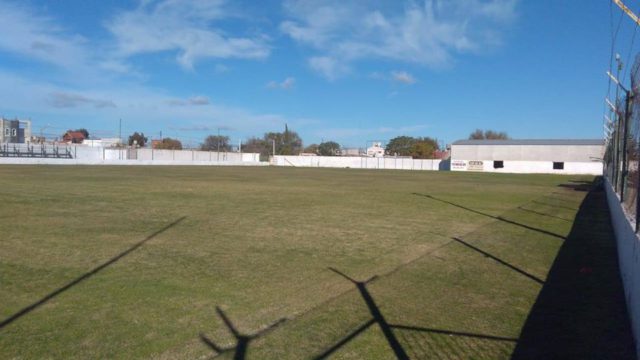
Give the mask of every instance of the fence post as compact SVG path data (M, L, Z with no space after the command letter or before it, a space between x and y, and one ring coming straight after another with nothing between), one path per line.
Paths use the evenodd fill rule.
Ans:
M620 179L620 201L624 203L624 195L625 185L627 174L627 143L629 123L631 113L631 109L633 94L630 90L629 92L628 90L626 98L625 105L624 123L622 124L623 128L622 139L623 140L622 145L621 153L622 157L622 169Z

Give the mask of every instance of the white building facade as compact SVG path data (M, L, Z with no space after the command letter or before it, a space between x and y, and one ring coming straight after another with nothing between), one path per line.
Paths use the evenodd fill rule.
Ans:
M10 119L0 118L0 143L26 143L31 141L31 121L27 120Z
M497 172L512 173L582 174L602 175L603 169L604 140L579 139L559 140L458 140L451 145L451 171L458 171Z

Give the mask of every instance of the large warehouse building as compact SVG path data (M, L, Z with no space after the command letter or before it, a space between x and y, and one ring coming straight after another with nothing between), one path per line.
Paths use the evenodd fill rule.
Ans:
M545 173L602 175L603 169L604 140L581 140L577 139L565 140L539 140L528 139L524 140L457 140L451 146L451 171L473 171L519 173Z

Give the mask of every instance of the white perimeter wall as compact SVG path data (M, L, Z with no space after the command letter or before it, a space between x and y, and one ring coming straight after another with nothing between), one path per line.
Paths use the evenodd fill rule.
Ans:
M482 170L469 170L474 167L469 165L469 161L473 161L477 162L477 160L471 160L451 159L451 171L478 171L487 172L510 173L536 173L559 174L574 174L597 175L602 175L603 171L603 166L602 162L564 162L564 170L553 170L553 161L503 161L504 167L502 168L494 169L494 164L493 160L482 160Z
M604 186L606 193L617 244L620 273L624 288L627 307L631 320L632 328L634 335L636 347L637 358L640 359L640 239L636 234L634 230L635 225L630 218L624 211L618 196L614 191L609 181L606 178Z
M39 158L17 157L0 157L0 164L40 164L99 165L103 164L112 165L268 165L268 163L259 163L259 153L237 153L211 152L191 150L166 150L144 149L117 149L72 145L66 146L62 145L57 147L62 154L69 149L72 158ZM16 148L23 152L27 151L27 144L9 144L10 149ZM52 153L55 146L47 145L47 152ZM40 146L34 145L34 150L39 152Z
M343 168L382 169L421 170L440 170L442 160L436 159L415 159L393 158L352 157L332 156L273 156L271 162L272 165L281 166L306 167ZM441 170L448 170L448 168Z

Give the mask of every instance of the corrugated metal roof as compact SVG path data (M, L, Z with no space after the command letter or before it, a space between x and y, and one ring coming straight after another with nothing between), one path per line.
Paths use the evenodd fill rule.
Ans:
M604 145L604 140L600 139L511 139L509 140L458 140L452 143L452 145L544 145L548 146L551 145L585 145L583 146L592 145Z

